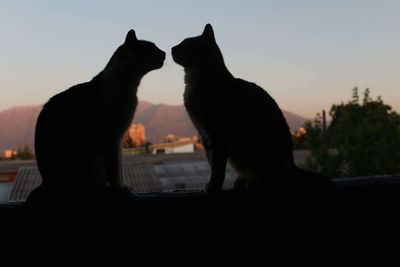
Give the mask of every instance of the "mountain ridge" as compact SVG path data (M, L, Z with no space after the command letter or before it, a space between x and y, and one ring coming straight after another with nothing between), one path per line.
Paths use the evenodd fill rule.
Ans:
M164 137L169 134L174 134L180 136L187 136L191 137L197 133L191 122L183 105L154 104L147 101L140 101L136 110L133 123L142 123L145 127L147 140L153 143L157 143L162 142ZM26 106L15 106L0 112L0 155L7 149L16 149L17 146L25 144L33 148L35 126L37 118L41 110L42 105L28 105ZM284 111L283 112L292 131L297 129L302 126L307 119L292 112Z

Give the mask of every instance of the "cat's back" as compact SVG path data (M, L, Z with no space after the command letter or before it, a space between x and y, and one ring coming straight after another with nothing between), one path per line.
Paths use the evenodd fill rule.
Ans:
M62 139L64 143L72 143L79 139L79 136L89 135L85 129L92 128L93 132L97 120L94 115L96 102L98 102L95 91L99 89L97 85L91 81L86 83L78 84L50 98L44 105L38 117L35 130L35 150L42 146L44 141L50 145L54 142L57 143L57 139ZM75 129L82 129L79 131L73 130Z
M231 86L231 98L236 100L242 104L243 110L247 110L255 115L270 117L275 117L278 121L286 122L284 118L281 110L275 100L270 96L266 90L254 83L246 81L245 80L236 78Z
M83 83L75 85L66 90L59 93L50 98L43 107L43 109L52 109L69 107L71 108L80 106L84 104L90 104L88 102L92 97L92 99L96 97L95 91L95 87L98 87L98 83L94 81Z
M256 84L242 79L231 76L224 77L217 77L213 79L203 79L199 82L186 85L184 95L184 102L189 111L202 110L207 111L218 110L218 113L224 113L225 110L232 115L236 113L243 114L251 114L259 116L274 116L279 117L283 116L275 100L262 88Z
M239 98L243 103L248 104L253 107L259 108L274 109L278 107L276 103L272 97L261 87L255 83L244 80L239 78L235 78L229 85L231 93L235 97Z
M230 97L225 104L237 121L245 123L249 134L253 135L253 137L259 135L259 140L264 136L269 136L277 142L282 143L290 143L291 137L290 130L282 111L274 99L261 87L254 83L239 79L235 79L231 86Z
M90 112L94 107L98 101L99 95L100 95L101 87L97 81L92 80L92 81L75 85L66 90L59 93L50 98L44 105L41 112L39 116L39 120L42 119L62 121L66 123L73 118L75 118L75 121L80 118L84 119Z

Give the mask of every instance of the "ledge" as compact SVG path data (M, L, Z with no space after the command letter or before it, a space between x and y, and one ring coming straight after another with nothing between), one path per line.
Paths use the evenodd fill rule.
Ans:
M262 196L230 190L224 191L215 196L207 196L199 191L182 191L155 193L133 194L123 198L114 196L86 201L73 201L62 203L49 202L47 206L30 206L23 202L8 202L0 205L0 223L3 243L17 242L17 248L24 247L31 249L30 242L42 249L37 240L45 240L49 246L65 245L67 239L71 241L67 244L82 245L82 240L87 240L83 244L104 247L124 247L134 253L138 253L135 247L150 251L153 256L168 249L176 253L181 249L192 250L201 243L202 249L220 252L222 247L251 248L250 258L254 257L254 244L262 244L262 248L268 248L265 244L269 242L272 247L281 244L286 255L293 241L298 243L292 249L306 248L309 254L309 243L319 248L325 249L324 244L328 246L345 243L348 238L358 233L364 238L387 231L391 234L398 231L399 220L398 215L400 199L400 175L361 177L334 180L335 190L331 194L309 195L305 192L290 194L282 192L271 192Z
M104 229L114 229L118 234L131 236L151 232L155 234L175 233L183 237L188 233L199 231L207 231L218 232L218 227L245 228L252 231L271 229L299 229L322 228L326 225L332 227L351 227L349 222L361 225L377 223L397 222L400 199L400 175L395 175L386 176L362 177L333 180L336 188L332 193L311 194L307 192L290 193L280 192L271 192L260 195L240 192L232 190L226 190L215 196L208 196L199 191L184 191L132 194L125 197L110 196L101 198L90 199L85 201L77 200L65 201L61 203L52 200L42 205L28 205L24 202L9 202L0 205L0 223L10 229L18 226L18 230L23 232L36 231L49 231L47 227L56 227L56 232L60 229L73 229L78 232L91 231L92 227Z
M133 194L123 197L111 196L83 201L68 201L61 203L50 202L43 206L30 206L23 202L8 202L0 205L0 217L3 221L16 218L21 221L37 220L41 218L61 218L71 220L98 219L110 218L119 222L123 221L142 225L146 229L155 222L166 224L171 226L184 221L191 224L201 222L206 224L210 221L219 221L229 223L238 219L249 218L253 221L266 221L265 214L269 218L279 218L283 221L301 218L314 218L323 216L335 219L358 215L383 214L397 214L397 206L400 201L400 175L389 175L385 176L362 177L339 179L334 179L335 189L333 193L311 194L307 192L288 193L282 192L270 192L257 195L231 190L226 190L215 196L206 196L200 191L183 191L152 193Z

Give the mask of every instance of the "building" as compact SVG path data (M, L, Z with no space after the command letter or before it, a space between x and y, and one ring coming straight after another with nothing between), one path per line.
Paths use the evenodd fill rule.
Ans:
M143 124L132 124L129 128L127 132L127 135L130 139L131 144L125 144L126 147L137 147L144 146L146 142L146 139L145 128Z
M22 167L29 167L36 166L36 165L35 161L31 160L23 160L25 161L17 160L13 160L11 161L4 161L0 162L0 203L8 201L10 197L12 189L17 178L17 174L19 169Z
M190 138L189 140L173 142L171 143L156 144L150 146L150 150L152 154L163 154L184 153L192 153L195 151L194 148L194 143Z
M164 143L169 143L184 142L188 141L193 140L192 138L188 137L183 137L171 134L168 134L168 135L164 137Z
M194 149L195 151L200 150L204 150L204 147L201 142L200 137L196 135L191 138L189 137L181 137L176 135L170 134L168 134L168 135L164 137L164 143L179 143L183 142L192 141L194 146Z
M11 159L15 158L15 157L17 153L15 150L8 149L4 151L4 158L7 159Z

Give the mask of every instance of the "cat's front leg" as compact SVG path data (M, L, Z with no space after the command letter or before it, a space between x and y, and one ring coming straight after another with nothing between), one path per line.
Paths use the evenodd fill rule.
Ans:
M107 174L108 181L110 185L113 192L119 194L127 194L131 192L131 188L127 186L124 186L123 182L122 171L122 151L121 144L120 142L109 145L105 152L105 157L106 161L105 162Z
M211 149L209 143L209 142L205 136L201 136L201 140L204 147L205 152L207 160L209 164L210 167L211 165Z
M207 152L209 159L211 170L211 176L209 182L204 186L203 191L207 194L212 194L220 192L224 182L228 155L228 150L227 146L220 144L216 145L211 143Z

